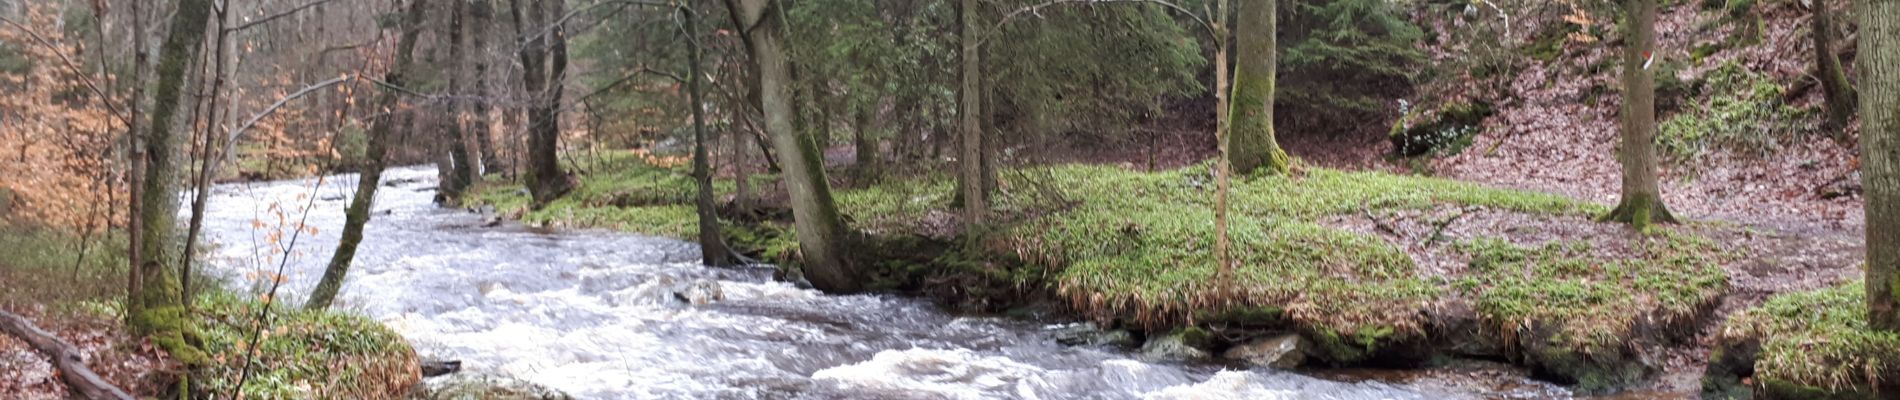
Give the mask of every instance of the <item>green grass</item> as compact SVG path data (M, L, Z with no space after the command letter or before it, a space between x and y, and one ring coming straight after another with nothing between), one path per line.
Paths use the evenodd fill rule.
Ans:
M1370 355L1381 345L1423 335L1422 309L1443 293L1439 284L1417 272L1407 254L1378 237L1321 226L1316 220L1365 210L1422 209L1443 205L1477 206L1540 214L1585 215L1602 209L1552 195L1495 189L1455 181L1384 174L1313 169L1298 177L1265 176L1235 182L1231 231L1238 286L1230 293L1215 280L1219 270L1213 257L1212 182L1204 166L1162 173L1132 172L1110 166L1052 166L1044 176L1074 207L1009 228L998 234L1023 259L1054 269L1058 292L1075 307L1090 314L1131 319L1144 325L1161 326L1189 323L1194 313L1215 314L1263 307L1284 310L1286 318L1321 341L1334 359L1347 362Z
M1722 333L1723 341L1760 340L1760 351L1754 365L1756 383L1773 391L1796 395L1831 393L1847 398L1856 393L1871 399L1875 386L1884 385L1893 386L1900 377L1900 333L1871 331L1866 318L1865 292L1861 282L1856 281L1841 286L1815 291L1776 295L1761 306L1747 310L1730 318Z
M1525 323L1554 325L1557 333L1551 343L1576 351L1596 351L1625 345L1639 321L1653 319L1657 323L1685 322L1701 309L1718 301L1726 290L1726 274L1718 264L1723 254L1708 240L1677 233L1666 233L1640 239L1640 258L1618 259L1598 256L1588 243L1579 241L1551 242L1532 248L1520 247L1496 238L1461 241L1455 245L1460 252L1471 257L1469 276L1456 282L1457 288L1474 297L1481 317L1500 328Z
M388 398L400 395L419 379L418 360L407 341L383 325L365 317L337 312L313 311L274 305L269 310L270 322L254 344L251 339L256 329L255 318L265 305L257 299L243 298L222 291L200 296L196 311L203 319L198 328L203 342L201 346L214 361L211 365L193 372L193 391L223 395L231 394L238 381L248 349L257 349L241 393L247 398Z
M530 198L519 183L487 182L473 189L466 200L467 205L489 204L504 214L521 213L522 222L576 228L607 228L675 238L686 239L698 234L692 198L697 191L688 168L666 168L652 165L632 154L619 154L591 160L590 169L595 173L583 175L579 185L570 193L538 210L529 211ZM716 182L716 190L726 192L732 190L730 181Z
M91 244L84 244L78 235L53 230L12 226L0 221L0 282L4 282L5 290L0 290L0 302L55 305L81 301L123 297L126 261L123 255L125 236L117 233L86 238ZM80 257L81 246L87 247L84 258Z

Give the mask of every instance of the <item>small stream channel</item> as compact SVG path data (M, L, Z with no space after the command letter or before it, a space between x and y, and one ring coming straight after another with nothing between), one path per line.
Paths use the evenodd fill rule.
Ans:
M1215 365L1147 362L1125 349L1065 346L1055 342L1047 325L1003 318L949 314L924 300L885 295L832 296L774 281L770 268L715 269L698 266L696 245L676 240L605 231L540 232L511 225L484 227L481 215L434 206L434 167L405 167L386 172L367 234L337 305L382 321L408 338L424 358L463 360L464 372L509 375L587 399L675 398L1122 399L1510 399L1570 398L1566 391L1500 368L1456 368L1358 373L1329 371L1324 379L1294 372ZM280 224L274 209L284 210L286 224L294 224L314 195L306 224L318 231L301 235L286 267L284 298L297 303L314 285L335 246L355 174L314 179L216 185L206 221L206 239L215 243L212 268L242 289L254 285L244 277L278 266L266 237ZM724 299L697 306L675 298L676 289L716 286Z

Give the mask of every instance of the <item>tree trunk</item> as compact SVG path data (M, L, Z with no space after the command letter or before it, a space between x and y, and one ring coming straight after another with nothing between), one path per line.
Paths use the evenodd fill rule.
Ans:
M1830 8L1825 0L1814 0L1813 5L1813 16L1812 37L1816 61L1817 77L1821 82L1825 95L1825 106L1828 117L1827 125L1823 128L1835 132L1834 137L1841 138L1858 105L1852 85L1847 78L1833 45L1834 28Z
M708 134L705 122L704 107L702 61L702 48L698 38L697 15L691 10L683 6L679 10L689 52L689 100L694 127L694 150L693 171L697 186L696 205L698 217L698 226L703 264L709 266L728 266L733 264L732 252L725 243L718 222L711 168L708 150Z
M977 0L960 0L958 10L960 43L959 130L959 164L958 185L961 203L964 209L964 224L967 228L983 224L988 210L986 194L984 190L983 151L980 70L980 54L977 44L979 28L975 17Z
M1883 331L1900 331L1900 300L1896 299L1896 291L1900 291L1900 1L1886 0L1858 0L1861 33L1857 63L1865 93L1860 97L1863 120L1861 152L1865 161L1862 174L1866 191L1866 224L1867 274L1865 286L1871 326Z
M176 218L178 212L177 183L181 165L176 158L180 150L174 132L184 96L184 87L199 70L190 67L202 47L211 8L211 0L181 0L173 16L168 35L161 47L152 101L151 120L147 127L144 154L145 158L139 209L140 240L137 244L142 262L132 273L138 286L129 297L127 305L128 325L135 334L144 335L187 365L199 365L206 361L204 354L187 340L186 335L192 330L184 314L184 305L177 273L182 255L173 249Z
M1277 76L1276 0L1239 3L1236 28L1236 65L1229 111L1230 125L1227 135L1229 160L1235 173L1249 174L1262 169L1272 173L1286 173L1290 166L1289 156L1277 145L1273 123L1273 111Z
M1664 205L1659 189L1658 166L1654 141L1656 131L1654 82L1650 71L1645 68L1654 45L1654 24L1656 17L1656 0L1625 0L1627 15L1625 30L1624 68L1622 75L1624 90L1620 121L1621 127L1622 200L1616 208L1600 220L1629 223L1641 231L1653 223L1673 223L1677 221Z
M84 356L78 348L55 335L36 326L23 317L4 311L0 311L0 332L15 337L49 358L49 362L58 373L59 378L64 381L70 390L85 399L104 400L131 400L135 398L94 373L86 364Z
M1215 8L1213 40L1216 47L1214 54L1215 84L1213 90L1216 101L1216 140L1219 154L1215 174L1217 183L1215 197L1215 243L1214 250L1219 275L1217 283L1232 288L1234 263L1230 258L1229 213L1229 195L1232 171L1228 144L1230 111L1227 91L1229 83L1228 64L1229 53L1227 23L1228 0L1219 0Z
M853 167L854 178L859 182L868 182L878 174L878 143L874 135L873 126L876 122L877 106L880 102L869 105L861 105L857 111L854 126L854 139L855 159Z
M791 81L787 55L780 37L785 27L777 12L768 12L774 5L771 0L726 0L736 26L740 28L759 72L760 105L773 146L783 161L783 179L792 203L795 228L807 277L816 288L829 292L855 292L861 289L860 278L842 254L846 229L833 201L817 149L811 141L803 139L792 123L793 103L789 97Z
M506 171L507 167L495 145L491 124L489 92L487 83L489 79L487 55L489 30L494 20L494 8L489 0L476 0L469 10L475 30L471 31L471 42L473 70L471 81L474 99L470 104L473 120L471 126L471 136L476 143L478 150L476 159L481 167L476 173L478 181L483 174Z
M470 124L468 116L462 113L464 100L458 98L465 93L467 84L478 83L465 75L467 66L471 63L464 48L463 40L467 27L464 20L468 5L462 0L453 0L448 37L449 59L456 64L456 69L449 74L448 89L453 97L445 102L446 117L450 119L442 133L446 136L447 150L451 164L450 180L440 184L439 192L444 194L444 204L453 206L471 184L479 180L479 161L474 152L475 146L469 146L468 128Z
M560 168L558 158L558 137L560 133L559 107L567 55L564 28L550 25L552 19L563 15L563 1L533 1L528 10L528 20L524 22L519 0L510 0L518 34L526 40L518 53L523 66L524 89L533 99L528 111L528 172L529 176L528 187L533 200L533 207L538 209L564 194L572 187L567 176Z
M396 124L396 113L403 113L408 120L415 118L413 113L397 111L378 113L372 120L367 140L365 166L360 174L355 193L346 211L344 227L340 235L339 243L320 280L305 305L306 309L317 310L327 308L338 293L352 262L357 247L363 239L365 226L370 218L372 205L384 167L391 127ZM402 86L405 76L413 66L413 53L420 30L427 0L415 0L406 9L395 55L396 59L390 70L386 72L383 80L393 86ZM396 110L399 94L393 90L383 89L376 96L374 110Z

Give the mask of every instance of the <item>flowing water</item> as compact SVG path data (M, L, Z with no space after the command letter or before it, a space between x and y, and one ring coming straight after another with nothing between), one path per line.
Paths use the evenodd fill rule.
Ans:
M511 225L485 227L480 214L433 206L435 169L412 167L388 170L373 209L375 214L336 306L381 320L412 341L425 358L462 360L465 373L505 374L589 399L680 398L1120 399L1124 398L1405 399L1569 398L1563 390L1499 371L1429 370L1327 379L1274 370L1144 361L1123 349L1057 345L1046 325L1002 318L949 314L924 301L886 295L831 296L772 280L769 268L716 269L697 266L697 246L682 241L605 231L540 232ZM243 289L278 269L278 243L287 243L307 204L307 230L299 234L285 267L284 299L298 303L314 284L336 243L355 175L339 175L322 179L221 185L214 188L205 236L214 243L213 269ZM676 299L676 289L694 286L721 291L724 299L698 305Z

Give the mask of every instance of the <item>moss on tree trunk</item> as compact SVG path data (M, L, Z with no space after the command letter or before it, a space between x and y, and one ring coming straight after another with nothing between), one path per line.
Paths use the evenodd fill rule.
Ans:
M785 25L771 0L726 0L733 18L745 35L745 41L757 66L761 108L773 149L780 154L783 171L781 175L792 202L794 223L806 276L815 287L828 292L855 292L862 288L862 279L845 259L843 252L846 229L831 194L817 146L798 132L794 127L790 67L781 36Z
M1243 175L1263 170L1274 173L1284 173L1290 168L1290 157L1277 145L1273 124L1273 107L1276 85L1276 0L1244 2L1238 6L1235 76L1230 101L1230 129L1227 135L1229 158L1234 172Z
M199 365L208 360L193 343L194 330L189 320L183 318L185 301L181 292L178 269L184 256L173 248L178 205L176 184L182 164L175 158L180 155L174 128L182 112L184 87L196 70L190 67L201 49L211 9L210 0L181 0L173 17L168 35L161 48L152 101L153 107L145 141L145 167L138 207L140 229L138 250L143 262L132 272L134 285L128 294L127 322L133 333L148 337L186 365Z
M367 142L366 165L360 174L354 197L346 210L345 223L336 249L327 265L324 273L305 305L307 309L317 310L328 308L339 291L353 260L356 249L361 242L384 167L390 130L397 117L392 113L381 113L372 120ZM384 81L394 86L402 86L405 74L413 67L413 53L420 30L427 0L414 0L406 9L402 27L403 31L399 37L395 63L385 75ZM385 89L378 93L374 109L394 110L399 97L395 91ZM414 119L411 114L403 119Z
M1844 73L1843 68L1833 46L1834 29L1831 12L1826 0L1816 0L1813 4L1813 17L1812 36L1816 61L1817 75L1821 82L1825 95L1825 106L1828 118L1826 129L1838 132L1844 131L1858 106L1854 89ZM1835 137L1843 137L1837 133Z
M1654 25L1656 17L1656 0L1626 0L1625 5L1626 17L1624 27L1626 37L1622 78L1624 89L1620 120L1621 135L1620 156L1622 167L1622 199L1617 207L1599 220L1628 223L1641 230L1654 223L1673 223L1677 220L1664 204L1659 190L1655 137L1657 127L1655 115L1655 87L1652 72L1646 69L1654 43Z

